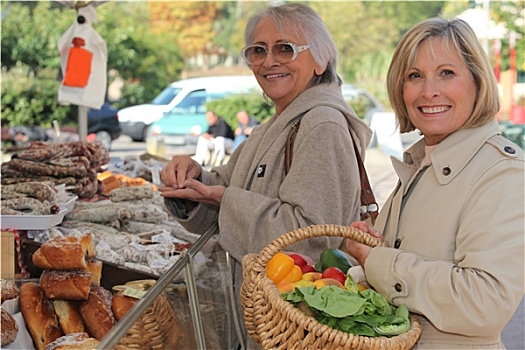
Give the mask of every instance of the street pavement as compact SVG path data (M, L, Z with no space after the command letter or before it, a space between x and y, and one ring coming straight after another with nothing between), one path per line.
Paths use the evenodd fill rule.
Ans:
M389 157L381 152L380 148L368 148L364 161L372 188L376 197L380 210L391 192L395 187L397 180L397 176L394 171ZM525 350L525 338L524 331L525 327L524 318L524 314L525 306L523 298L520 306L510 321L502 332L502 341L506 348L510 350Z

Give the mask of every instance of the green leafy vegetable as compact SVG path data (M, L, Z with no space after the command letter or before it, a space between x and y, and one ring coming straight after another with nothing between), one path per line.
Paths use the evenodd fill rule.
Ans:
M317 288L315 286L295 288L293 292L282 294L283 298L295 305L303 302L313 311L318 321L331 327L352 334L372 337L377 336L392 336L407 332L410 328L410 321L408 308L404 304L397 308L389 304L383 296L372 289L368 289L361 292L357 290L357 286L349 275L344 286L349 286L350 290L332 286Z

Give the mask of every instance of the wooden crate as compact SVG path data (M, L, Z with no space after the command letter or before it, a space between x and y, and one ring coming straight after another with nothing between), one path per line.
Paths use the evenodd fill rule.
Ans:
M15 241L14 234L11 232L2 230L1 233L1 278L10 279L15 278L15 264L16 266Z

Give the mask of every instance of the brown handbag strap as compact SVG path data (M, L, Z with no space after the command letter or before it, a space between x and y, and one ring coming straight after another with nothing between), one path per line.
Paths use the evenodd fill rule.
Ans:
M370 184L368 176L363 161L356 143L352 138L356 155L360 175L361 189L361 219L364 220L370 219L373 225L374 224L379 212L379 207L376 200Z
M379 208L370 184L364 164L355 140L351 137L352 139L356 156L360 175L361 189L360 202L361 200L361 219L364 220L370 219L373 225L377 217ZM294 122L288 135L285 147L285 175L287 175L291 166L293 155L293 146L299 127L303 114L299 116L298 120Z
M295 139L297 133L299 128L301 119L302 119L302 114L298 119L298 120L294 122L288 135L285 148L285 175L287 175L291 166L293 155L293 146Z

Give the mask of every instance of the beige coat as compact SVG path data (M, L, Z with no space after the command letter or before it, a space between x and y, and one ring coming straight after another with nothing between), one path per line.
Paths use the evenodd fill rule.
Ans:
M209 185L227 185L220 208L202 204L192 211L188 219L178 221L191 232L203 233L218 219L220 231L219 243L239 262L245 254L259 252L278 236L292 230L310 225L327 223L347 225L358 218L360 185L358 168L349 128L362 151L362 156L371 137L370 129L358 118L343 98L338 84L311 87L299 96L279 115L256 127L248 139L236 150L227 164L202 173L202 182ZM302 112L307 112L303 117L295 142L292 166L288 175L284 175L284 159L285 143L293 123ZM297 249L315 259L325 247L337 245L326 239L303 244Z
M520 148L501 136L496 121L473 129L459 130L442 141L431 153L431 166L418 173L419 164L424 155L424 141L419 141L404 154L404 162L393 159L393 165L400 179L398 186L383 207L376 223L376 229L383 234L390 248L372 248L364 266L368 281L393 304L398 305L405 303L411 311L422 315L423 333L417 345L417 349L502 348L500 333L517 308L524 294L524 155Z

